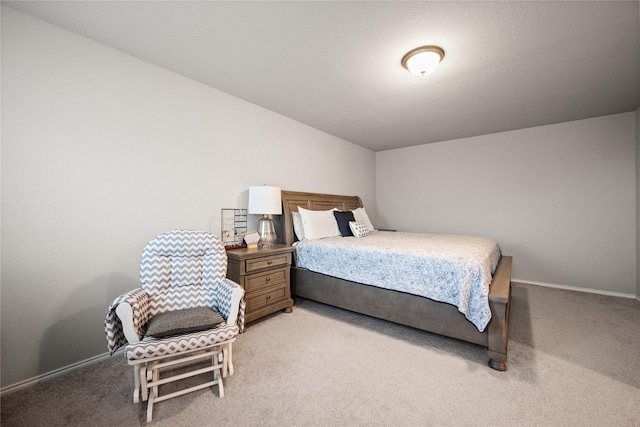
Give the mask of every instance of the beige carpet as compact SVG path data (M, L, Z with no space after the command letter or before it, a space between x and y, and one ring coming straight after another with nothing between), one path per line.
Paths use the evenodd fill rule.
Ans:
M500 373L487 368L485 351L480 347L300 299L292 314L277 314L253 325L239 338L234 349L236 374L225 381L225 397L221 400L210 388L157 404L152 424L160 426L192 425L249 426L439 426L443 425L504 426L640 426L640 301L518 284L513 288L509 371ZM1 426L134 426L145 424L145 405L131 402L132 372L121 354L110 359L2 397L1 406Z

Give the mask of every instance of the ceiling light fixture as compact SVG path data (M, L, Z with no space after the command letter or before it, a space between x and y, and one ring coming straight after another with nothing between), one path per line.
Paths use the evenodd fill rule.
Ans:
M423 46L414 49L405 54L402 60L402 66L408 70L412 74L416 76L423 77L433 72L444 57L444 50L436 46Z

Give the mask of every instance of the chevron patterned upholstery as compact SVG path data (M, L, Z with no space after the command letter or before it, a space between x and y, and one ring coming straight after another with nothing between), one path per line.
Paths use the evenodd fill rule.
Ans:
M209 330L160 339L156 339L152 337L146 337L138 343L129 345L125 347L125 355L127 359L131 361L162 356L168 356L176 354L180 352L195 350L199 348L209 346L228 341L238 335L238 326L234 325L231 325Z
M140 267L141 288L130 291L116 298L109 307L105 323L105 331L110 355L126 343L125 329L117 311L119 305L125 303L130 304L133 317L132 329L137 337L130 333L124 354L130 364L134 366L136 384L133 401L137 402L140 378L146 387L146 378L157 374L146 374L153 370L159 358L176 357L183 353L191 355L198 349L213 349L224 355L223 373L234 373L231 361L231 344L244 328L244 314L245 310L244 291L238 284L226 278L227 258L225 249L220 239L211 233L189 230L174 230L155 237L144 247ZM147 324L154 315L166 312L203 306L217 310L224 319L228 319L237 309L237 317L235 322L212 329L158 339L153 337L145 337ZM149 397L144 387L142 391L143 400ZM221 377L217 383L222 387ZM215 361L212 369L216 370Z
M119 296L110 305L107 316L105 320L105 329L110 355L112 355L118 348L127 343L122 326L121 322L115 311L117 306L122 303L127 303L132 306L133 312L134 330L139 337L143 336L146 330L146 326L150 318L149 313L149 295L141 289L135 289Z
M227 266L227 258L222 242L213 234L188 230L176 230L159 235L149 242L143 251L140 269L141 288L148 292L152 299L150 310L152 315L166 311L192 307L196 304L206 304L207 295L210 295L220 280L225 279Z
M219 311L224 318L228 318L231 308L231 295L238 285L226 278L227 259L225 250L221 240L211 233L189 230L174 230L158 236L150 241L143 250L140 271L141 289L130 291L116 298L110 306L105 323L105 329L110 355L126 343L120 322L115 313L115 309L120 303L127 302L132 306L134 313L134 328L139 338L143 338L148 320L153 316L163 312L202 306L211 307ZM244 319L244 310L240 310L237 324L243 331Z

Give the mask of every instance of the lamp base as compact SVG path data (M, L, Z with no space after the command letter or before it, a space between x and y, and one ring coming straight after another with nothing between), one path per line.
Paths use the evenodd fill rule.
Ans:
M259 221L258 224L258 234L260 235L260 239L258 245L259 247L264 248L273 246L276 242L276 235L274 221L265 214Z

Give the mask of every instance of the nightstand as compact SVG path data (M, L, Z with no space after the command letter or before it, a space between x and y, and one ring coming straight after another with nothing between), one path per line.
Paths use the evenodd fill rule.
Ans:
M292 258L293 247L285 245L276 245L266 248L249 248L227 250L228 262L227 277L241 285L245 290L246 309L245 314L245 324L280 310L291 313L294 302L291 297L290 286L290 269Z

